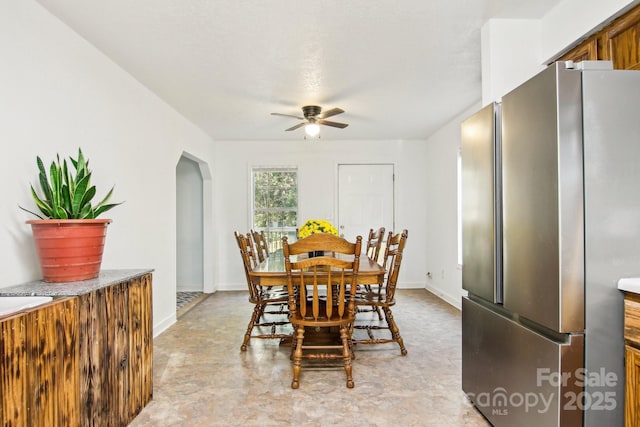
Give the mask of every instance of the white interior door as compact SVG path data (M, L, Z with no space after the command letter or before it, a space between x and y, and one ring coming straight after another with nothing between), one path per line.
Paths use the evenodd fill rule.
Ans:
M339 164L338 169L338 224L340 234L349 240L353 241L357 235L361 235L365 244L370 228L377 229L383 225L387 231L392 231L394 226L394 164Z

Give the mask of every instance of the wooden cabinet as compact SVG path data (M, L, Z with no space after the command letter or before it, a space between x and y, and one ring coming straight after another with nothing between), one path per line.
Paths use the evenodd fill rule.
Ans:
M615 21L603 30L605 42L603 56L612 61L615 69L634 70L640 70L640 6L639 6Z
M576 62L580 62L586 60L596 60L601 59L598 54L599 54L598 47L598 39L596 36L592 36L586 41L580 44L568 52L563 55L559 60L566 61L570 60Z
M625 341L625 369L626 373L625 384L625 426L630 427L635 427L640 425L640 321L640 295L626 291L625 298L624 333Z
M0 426L127 426L152 398L152 307L151 274L147 273L125 279L75 296L56 299L50 303L20 314L0 319Z
M608 60L612 61L614 69L629 70L640 70L640 6L639 5L612 22L577 46L564 54L557 59L562 61L571 60L577 62L585 60Z

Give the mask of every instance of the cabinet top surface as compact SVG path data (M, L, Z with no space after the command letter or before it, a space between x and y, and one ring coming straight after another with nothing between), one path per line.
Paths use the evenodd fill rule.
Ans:
M102 270L97 278L88 280L71 282L51 283L38 280L4 288L0 288L0 296L49 296L53 297L62 296L74 296L81 295L131 279L153 272L153 269L125 269L121 270Z
M635 278L625 278L619 279L618 284L618 289L622 291L640 294L640 277Z

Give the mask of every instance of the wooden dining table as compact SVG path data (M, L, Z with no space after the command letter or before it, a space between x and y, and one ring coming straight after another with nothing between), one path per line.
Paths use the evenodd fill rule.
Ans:
M262 262L252 270L250 274L256 285L263 286L274 286L286 284L287 278L284 256L281 249L272 253ZM359 269L357 279L357 284L378 284L384 282L385 269L376 262L370 259L364 252L360 257ZM304 254L291 256L291 261L296 261L300 257L306 257L309 255ZM338 254L334 254L337 258L353 259L353 256Z

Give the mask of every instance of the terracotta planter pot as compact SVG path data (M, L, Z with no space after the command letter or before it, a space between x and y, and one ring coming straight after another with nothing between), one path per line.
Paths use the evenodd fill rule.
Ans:
M36 249L39 257L44 282L66 282L92 279L98 277L100 269L102 258L107 226L112 221L109 219L91 219L87 220L31 220L26 223L31 225Z

